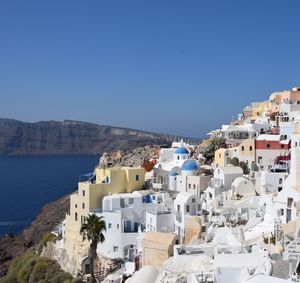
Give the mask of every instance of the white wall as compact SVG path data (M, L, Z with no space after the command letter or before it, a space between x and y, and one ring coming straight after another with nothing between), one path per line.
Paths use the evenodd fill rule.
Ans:
M256 162L259 167L263 166L263 169L268 169L269 166L274 165L274 161L275 161L277 156L283 155L288 151L286 150L274 150L270 149L264 150L257 149L256 152ZM262 159L260 162L260 164L258 161L260 156Z
M261 187L262 191L267 192L277 192L283 189L283 182L287 176L288 174L289 173L274 172L270 172L266 170L262 171L261 172ZM281 182L280 183L280 178L283 181Z
M298 192L294 190L291 186L291 176L288 176L286 180L284 182L284 187L282 191L278 193L277 197L274 202L275 203L276 215L281 221L281 223L286 223L287 221L287 215L289 210L290 210L291 216L291 220L289 221L293 221L296 220L297 216L297 210L296 212L295 202L299 201L300 197ZM292 203L289 208L288 203L288 198L289 198L293 199L293 203Z
M147 211L146 218L146 231L167 232L174 232L174 218L173 214L169 213L163 214L152 212L154 213L148 212Z

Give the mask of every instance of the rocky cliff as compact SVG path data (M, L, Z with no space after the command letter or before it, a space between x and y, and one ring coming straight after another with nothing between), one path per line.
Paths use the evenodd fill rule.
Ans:
M41 241L44 234L51 231L64 219L66 214L69 210L69 196L65 196L60 199L44 206L36 218L27 229L26 229L19 235L7 235L1 238L0 239L0 277L4 275L7 271L10 263L15 257L22 256L28 250L36 248Z
M41 155L64 154L95 154L118 149L123 150L128 150L147 145L169 145L173 141L182 139L178 136L160 134L124 128L100 125L90 123L66 120L62 122L54 121L46 121L34 123L28 123L10 119L6 119L0 118L0 155ZM197 140L187 138L183 139L188 142L197 142Z

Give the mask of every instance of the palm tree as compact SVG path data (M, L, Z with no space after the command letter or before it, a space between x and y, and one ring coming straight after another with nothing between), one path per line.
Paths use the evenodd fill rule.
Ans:
M93 283L95 282L94 267L94 260L96 257L96 253L98 242L103 243L105 239L104 234L103 236L103 231L106 231L106 224L104 219L101 215L99 218L96 214L91 214L84 218L86 219L85 220L82 224L80 230L80 234L83 235L83 241L87 239L88 240L90 241L89 254L90 263L91 281Z

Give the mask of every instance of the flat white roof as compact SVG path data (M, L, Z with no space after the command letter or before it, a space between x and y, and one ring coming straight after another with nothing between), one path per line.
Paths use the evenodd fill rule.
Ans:
M262 257L260 254L256 253L243 253L239 254L219 254L215 255L214 262L214 266L215 268L222 267L256 267L262 264Z
M259 141L264 141L262 140L271 141L280 141L280 135L274 135L266 134L262 134L258 136L257 139Z
M255 275L246 281L248 283L285 283L289 282L289 281L279 278L271 276L264 275L262 274L258 274L256 275Z
M228 165L228 166L223 167L219 167L224 171L224 174L239 174L239 173L243 174L243 171L241 167L237 166Z

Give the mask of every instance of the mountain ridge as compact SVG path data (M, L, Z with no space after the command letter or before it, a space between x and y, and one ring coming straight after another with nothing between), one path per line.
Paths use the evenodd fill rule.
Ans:
M96 124L88 122L70 120L58 121L52 120L35 122L33 123L20 121L15 119L0 118L0 155L57 155L88 154L96 154L118 149L123 150L129 150L140 146L151 145L162 145L169 146L172 141L178 141L182 138L189 143L199 142L199 139L159 133L113 126Z

